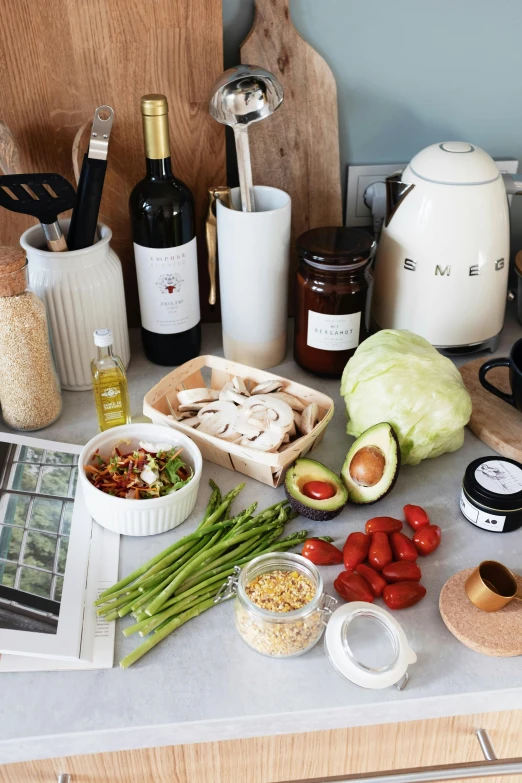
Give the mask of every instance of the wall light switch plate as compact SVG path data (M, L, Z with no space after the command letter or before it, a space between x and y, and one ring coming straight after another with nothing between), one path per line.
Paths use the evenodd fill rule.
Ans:
M394 164L383 164L348 166L347 181L347 191L345 225L349 227L372 227L372 217L370 211L364 202L364 192L369 185L375 182L383 181L389 176L406 168L407 163L398 163ZM501 173L517 174L519 165L519 160L512 158L506 158L496 161ZM511 203L512 196L508 199Z

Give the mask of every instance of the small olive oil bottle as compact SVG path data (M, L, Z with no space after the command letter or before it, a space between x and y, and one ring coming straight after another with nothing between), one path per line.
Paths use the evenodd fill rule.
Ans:
M106 328L94 330L94 342L97 347L97 357L91 363L92 380L99 425L101 431L120 425L131 423L127 381L124 367L120 358L113 354L112 348L113 340L112 330Z

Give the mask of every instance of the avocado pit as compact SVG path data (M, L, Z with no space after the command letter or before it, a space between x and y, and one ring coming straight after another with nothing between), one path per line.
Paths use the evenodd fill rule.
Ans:
M396 481L400 466L400 451L397 437L392 425L386 422L382 422L374 425L360 435L353 443L348 453L341 472L342 478L348 490L350 501L359 504L368 504L376 502L390 492Z
M386 464L385 455L379 447L371 445L360 448L350 461L349 471L351 478L358 484L365 487L373 487L380 481L384 473Z

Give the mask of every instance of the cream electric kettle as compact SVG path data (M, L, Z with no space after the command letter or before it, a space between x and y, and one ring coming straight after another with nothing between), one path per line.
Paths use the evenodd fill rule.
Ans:
M414 157L404 171L386 179L386 215L376 256L371 316L372 329L392 328L407 329L422 336L439 349L454 353L496 348L503 324L507 294L509 258L509 207L506 192L518 192L519 185L510 178L504 179L494 161L484 150L466 142L445 142L427 147Z

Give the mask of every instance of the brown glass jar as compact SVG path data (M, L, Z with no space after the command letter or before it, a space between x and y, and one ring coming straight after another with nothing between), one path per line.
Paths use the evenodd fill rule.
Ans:
M296 294L294 350L294 359L304 369L320 376L340 378L347 362L357 347L367 336L365 317L368 289L368 269L374 250L374 240L370 234L360 229L336 227L325 227L309 230L300 236L296 243L299 260Z

